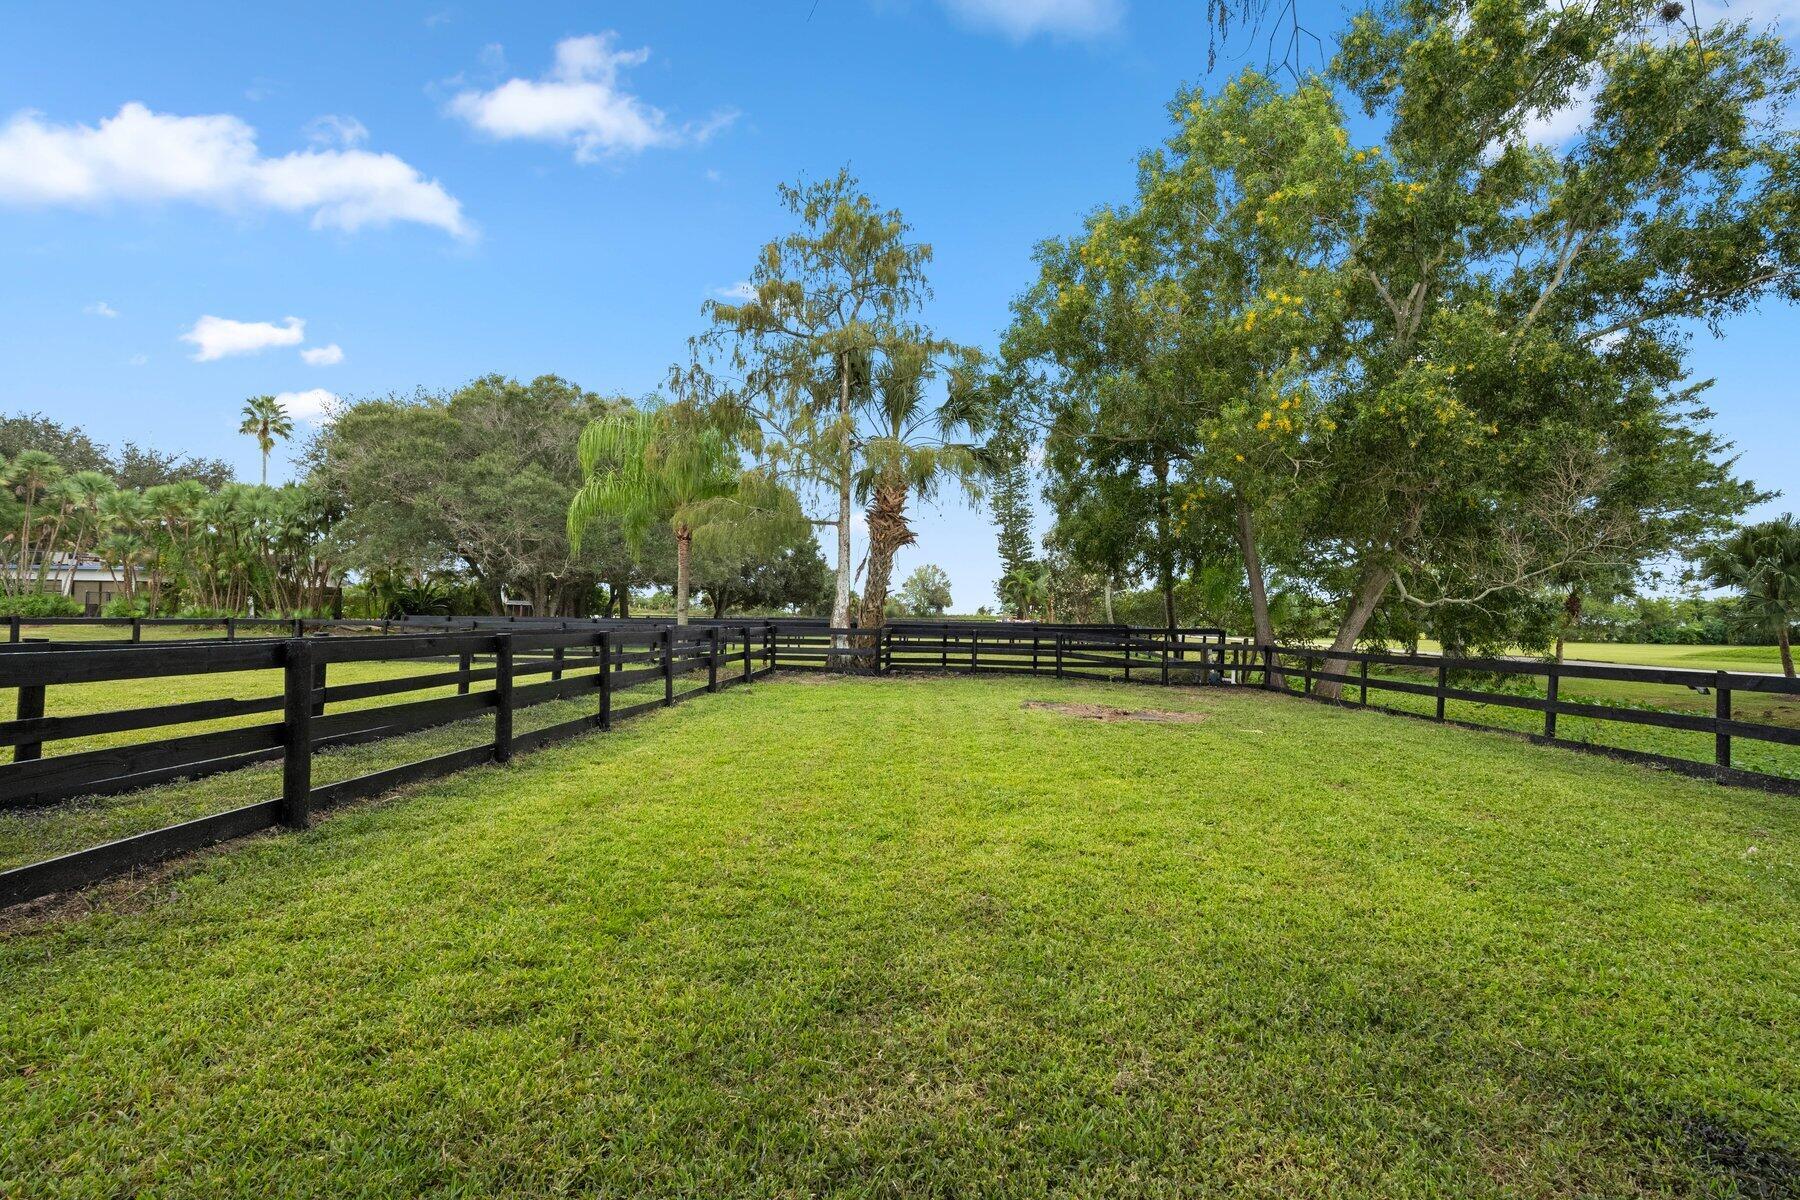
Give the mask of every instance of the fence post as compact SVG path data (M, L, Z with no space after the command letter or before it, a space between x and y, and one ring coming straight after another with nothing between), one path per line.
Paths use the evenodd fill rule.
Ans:
M1122 646L1124 655L1124 682L1131 682L1132 634L1128 627Z
M1367 695L1368 689L1369 661L1366 656L1359 660L1360 692L1359 703L1366 708L1368 701Z
M14 614L8 617L9 631L9 641L15 643L21 641L21 616Z
M1165 686L1169 684L1169 652L1170 635L1165 631L1162 636L1160 649L1161 671L1161 684Z
M303 637L303 619L295 616L292 620L292 637L297 639Z
M1274 646L1263 646L1262 650L1263 668L1263 686L1265 690L1274 690Z
M471 689L470 675L472 666L473 654L467 650L459 653L457 695L468 695Z
M283 782L279 818L281 824L292 829L306 829L310 823L310 812L314 663L314 648L304 640L294 639L287 643L284 666L284 725Z
M978 673L979 636L979 630L971 630L970 671L972 675Z
M610 667L610 639L608 634L603 631L598 634L598 649L599 671L598 683L599 695L598 725L601 730L611 730L612 681Z
M1054 663L1055 677L1060 680L1064 678L1064 664L1063 660L1064 648L1064 632L1059 630L1055 632L1054 649Z
M17 689L16 716L19 721L39 719L45 715L46 699L46 686L42 684L22 685ZM22 742L16 745L13 752L13 762L20 762L39 759L42 755L42 741Z
M563 677L565 658L565 647L558 646L553 649L553 662L551 674L552 681L560 681Z
M1714 690L1715 698L1715 766L1728 771L1731 767L1731 735L1723 726L1732 720L1732 691L1728 684L1727 672L1721 670L1716 673Z
M1309 652L1303 659L1303 694L1309 696L1313 693L1314 658Z
M709 631L708 674L707 691L716 693L719 689L719 676L720 643L718 627L714 626Z
M130 628L131 630L130 641L133 643L140 643L142 639L142 632L141 619L135 616L131 618Z
M496 762L505 763L512 757L513 729L513 634L503 633L495 636L496 663L495 692L496 717L494 754Z
M1546 681L1546 703L1543 736L1548 739L1554 739L1557 735L1557 708L1559 693L1559 663L1553 660L1548 665Z
M663 667L665 689L664 706L672 705L673 697L674 633L673 627L667 627L663 633L664 648Z
M743 682L750 682L753 677L751 628L747 625L742 628L744 646L743 651Z
M1035 623L1033 627L1031 668L1033 676L1039 672L1040 633Z
M1441 658L1437 670L1435 698L1435 719L1440 722L1446 719L1446 705L1447 669Z
M777 635L775 626L772 624L765 626L765 642L767 653L767 666L772 673L777 663Z

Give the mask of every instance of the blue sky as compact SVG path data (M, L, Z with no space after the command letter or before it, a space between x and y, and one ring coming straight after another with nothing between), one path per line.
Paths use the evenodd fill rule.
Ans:
M1206 79L1207 35L1199 0L774 0L733 4L7 5L0 22L0 410L40 410L113 444L127 440L228 458L253 480L255 447L234 430L244 396L287 392L301 409L321 398L452 387L480 373L560 374L596 391L639 394L656 388L699 324L701 301L743 278L760 243L787 228L775 184L849 165L880 204L900 207L936 253L929 320L948 337L992 346L1042 237L1071 231L1089 206L1129 196L1136 153L1163 136L1165 104L1180 85ZM1719 430L1741 447L1743 472L1767 488L1800 488L1800 410L1794 403L1795 312L1772 306L1695 340L1695 372L1713 378ZM991 602L995 544L985 513L954 501L919 518L919 538L898 569L932 560L950 571L958 609ZM1264 41L1235 37L1215 75L1264 61ZM1302 17L1326 36L1343 20L1339 6L1312 4Z

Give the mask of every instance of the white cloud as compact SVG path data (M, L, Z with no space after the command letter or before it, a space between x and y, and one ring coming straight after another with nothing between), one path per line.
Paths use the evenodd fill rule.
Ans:
M326 366L340 364L343 360L344 354L339 344L333 343L322 347L309 348L300 350L300 357L308 366Z
M464 90L451 99L448 110L481 132L496 138L550 141L573 147L577 161L590 163L605 155L640 152L646 149L704 142L738 116L728 110L697 124L673 125L663 111L646 103L622 86L621 71L647 61L649 49L615 50L613 32L567 38L556 45L554 65L548 75L538 80L510 79L489 90Z
M230 356L257 353L272 347L299 345L304 339L304 320L289 316L280 326L267 322L244 322L204 315L179 339L198 347L192 359L199 362L211 361Z
M741 280L728 287L717 288L713 289L714 295L721 299L737 302L747 301L755 297L756 292L753 286L747 281Z
M997 31L1017 41L1039 34L1072 37L1092 37L1107 33L1117 27L1123 15L1125 0L940 0L952 14L974 27Z
M84 306L83 310L85 314L107 318L115 318L120 315L117 310L113 309L106 301L100 300Z
M0 128L0 204L96 207L110 202L145 203L184 201L229 211L259 208L310 214L312 227L351 230L400 222L424 223L463 238L473 233L457 200L395 155L350 148L304 150L273 158L260 153L254 128L230 114L183 116L157 113L133 101L96 126L51 124L35 111L20 112Z
M148 356L140 353L132 356L128 359L128 364L135 367L145 365L149 360Z
M275 398L293 419L311 424L317 424L329 415L341 402L337 395L323 388L314 388L303 391L277 393Z

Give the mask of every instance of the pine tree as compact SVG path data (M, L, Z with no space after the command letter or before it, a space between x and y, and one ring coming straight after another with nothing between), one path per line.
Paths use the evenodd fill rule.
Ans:
M996 526L1001 570L995 592L1003 607L1017 607L1014 596L1005 587L1005 580L1022 568L1028 571L1035 565L1034 542L1032 535L1033 514L1029 492L1029 475L1022 458L1013 458L996 471L991 509Z

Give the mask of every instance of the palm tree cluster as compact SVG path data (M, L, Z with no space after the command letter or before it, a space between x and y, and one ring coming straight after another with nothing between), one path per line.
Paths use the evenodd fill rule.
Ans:
M131 609L146 613L246 611L252 603L261 613L321 611L339 571L332 529L336 515L330 502L315 488L292 484L277 488L231 483L215 490L193 479L141 489L122 488L100 471L67 471L46 451L27 450L0 464L0 550L5 594L11 597L67 595L74 576L57 566L95 559L116 571Z

